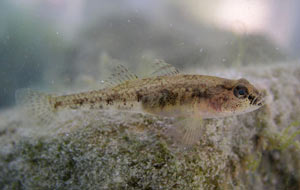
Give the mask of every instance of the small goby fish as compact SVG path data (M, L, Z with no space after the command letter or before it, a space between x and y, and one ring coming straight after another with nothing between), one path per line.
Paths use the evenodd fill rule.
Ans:
M245 79L234 80L216 77L212 76L180 74L178 70L172 66L162 61L156 64L160 67L152 73L151 77L139 79L137 76L131 73L124 66L118 66L117 70L107 82L105 88L98 90L73 94L58 96L37 92L27 89L21 89L16 92L16 96L17 102L25 107L27 111L41 120L53 120L54 114L64 109L78 109L85 108L89 109L112 110L122 110L136 112L141 112L159 115L175 117L185 117L214 118L236 115L256 110L264 104L265 94L256 88Z

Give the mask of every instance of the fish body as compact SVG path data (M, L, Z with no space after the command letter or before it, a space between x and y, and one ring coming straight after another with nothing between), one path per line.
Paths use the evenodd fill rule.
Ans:
M114 87L101 90L61 96L57 96L49 97L49 101L52 107L53 111L58 111L61 109L79 109L84 106L89 109L118 110L123 110L137 112L144 112L167 116L186 116L197 115L202 118L212 118L238 114L259 108L262 104L261 94L246 79L235 80L231 80L217 77L200 75L174 75L170 76L161 76L150 78L131 80L125 82ZM237 86L247 88L247 95L243 98L235 96L235 91ZM251 104L251 99L257 100Z
M182 139L185 144L193 144L199 139L200 129L198 125L202 119L224 117L246 113L257 109L264 105L265 95L265 91L257 89L245 79L232 80L213 76L180 74L177 69L164 62L159 62L159 68L154 71L150 77L140 79L135 75L131 73L124 67L120 66L105 83L106 87L99 90L71 94L59 96L33 91L29 89L21 89L16 92L16 102L25 109L26 113L36 118L39 123L45 124L49 124L56 120L57 115L61 110L86 109L91 110L95 109L105 111L122 111L146 113L163 116L188 118L183 122L179 122L180 126L175 128L172 134ZM184 127L184 136L181 132L182 127Z
M182 116L187 117L214 118L223 117L245 113L257 109L263 105L264 94L256 88L245 79L233 80L211 76L199 75L191 75L174 73L140 79L133 77L126 77L130 80L119 80L119 83L100 90L72 94L59 96L45 94L32 91L27 89L18 91L16 95L17 101L24 105L34 115L45 118L50 113L56 113L63 109L79 109L84 108L88 109L113 110L118 110L136 112L144 112L159 115L177 117Z

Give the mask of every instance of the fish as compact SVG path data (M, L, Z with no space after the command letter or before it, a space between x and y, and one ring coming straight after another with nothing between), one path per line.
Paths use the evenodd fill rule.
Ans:
M28 89L21 89L16 92L16 102L26 108L26 112L34 116L39 120L45 122L50 122L55 120L55 114L63 110L75 110L83 108L92 110L95 109L106 111L125 111L151 114L160 116L173 117L197 118L203 119L227 117L247 113L258 109L265 104L265 94L263 90L258 89L247 80L243 78L239 79L228 79L212 76L189 74L182 74L178 69L160 59L156 64L157 68L148 77L140 78L136 75L132 73L125 67L121 65L117 66L114 73L107 80L103 82L104 88L97 90L58 96L35 91Z

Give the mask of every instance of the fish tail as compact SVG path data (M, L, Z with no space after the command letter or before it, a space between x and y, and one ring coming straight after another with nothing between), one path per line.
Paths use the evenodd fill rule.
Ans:
M20 89L16 91L15 96L16 100L16 104L21 107L21 108L25 113L27 115L31 118L35 119L39 124L49 124L53 121L55 120L55 110L52 104L51 103L51 99L53 95L35 91L30 89Z

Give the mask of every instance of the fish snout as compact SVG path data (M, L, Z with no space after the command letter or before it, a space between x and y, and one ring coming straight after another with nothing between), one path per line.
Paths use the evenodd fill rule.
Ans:
M265 102L266 98L266 93L267 92L263 91L261 92L256 95L251 94L248 96L249 102L250 100L250 105L257 106L261 106L265 105L266 101Z
M263 106L265 103L265 94L263 93L259 93L258 95L250 94L248 97L249 102L250 100L250 105L257 106Z

